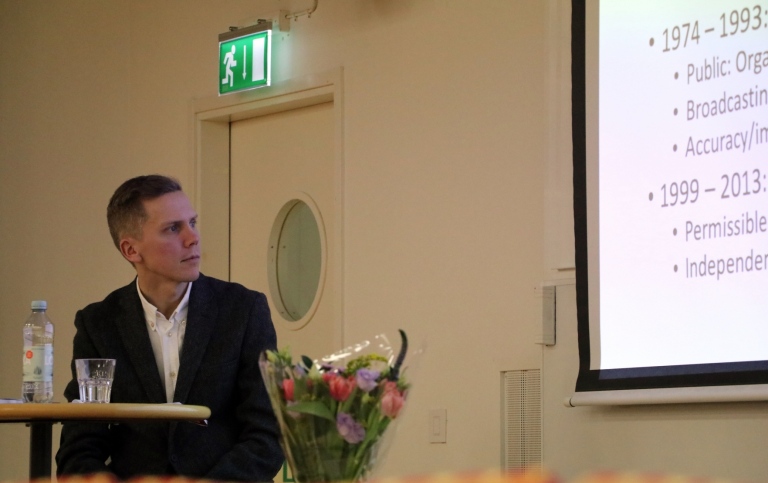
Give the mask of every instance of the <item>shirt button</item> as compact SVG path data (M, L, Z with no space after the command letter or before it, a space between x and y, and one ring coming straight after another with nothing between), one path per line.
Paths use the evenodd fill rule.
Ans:
M176 377L176 373L174 372L170 372L170 376L172 377Z

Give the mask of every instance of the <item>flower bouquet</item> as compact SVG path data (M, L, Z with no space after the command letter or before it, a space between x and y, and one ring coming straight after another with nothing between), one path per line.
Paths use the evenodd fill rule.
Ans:
M260 358L260 367L281 431L281 444L295 479L300 483L317 483L337 481L358 481L366 479L382 451L383 436L401 412L410 386L405 377L403 364L407 350L407 337L401 329L402 345L397 357L387 338L383 335L314 361L305 356L294 362L289 350L265 351Z

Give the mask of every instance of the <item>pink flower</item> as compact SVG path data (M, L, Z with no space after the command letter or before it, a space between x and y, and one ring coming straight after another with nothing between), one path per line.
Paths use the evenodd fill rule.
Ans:
M397 389L395 384L395 388L388 391L385 385L385 393L381 400L381 408L382 414L391 418L395 419L404 405L404 398Z
M385 393L393 391L398 391L397 385L398 384L394 381L385 380L384 385L383 392Z
M328 381L330 392L333 399L337 401L342 402L348 399L355 387L355 382L353 378L347 379L337 375L333 377L329 378Z
M293 401L294 397L294 379L286 379L282 382L282 386L284 393L284 395L287 401Z

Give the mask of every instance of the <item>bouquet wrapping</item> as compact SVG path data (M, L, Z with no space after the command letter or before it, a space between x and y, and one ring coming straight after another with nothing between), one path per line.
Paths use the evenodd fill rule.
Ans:
M260 356L260 367L281 432L281 444L296 481L300 483L317 483L337 481L360 481L366 479L382 455L387 438L403 409L410 385L406 378L404 363L408 347L405 333L400 330L402 344L397 354L386 335L382 334L333 354L313 360L304 355L294 362L289 349L266 351Z

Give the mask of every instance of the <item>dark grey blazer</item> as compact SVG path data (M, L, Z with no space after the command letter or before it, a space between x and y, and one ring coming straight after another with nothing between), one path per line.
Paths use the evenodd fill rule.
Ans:
M258 366L258 357L263 350L276 348L276 337L265 295L240 286L201 275L192 286L174 402L206 406L212 409L207 428L187 422L166 422L106 424L98 423L67 423L63 425L60 447L56 457L58 475L79 474L110 471L122 479L149 474L157 475L174 474L228 481L272 481L284 459L278 443L279 430L264 387ZM141 303L134 282L113 292L103 301L89 305L76 314L73 358L113 358L117 360L111 401L123 403L166 403L166 397L148 335ZM79 394L73 361L71 369L73 376L65 391L66 400L78 399Z

